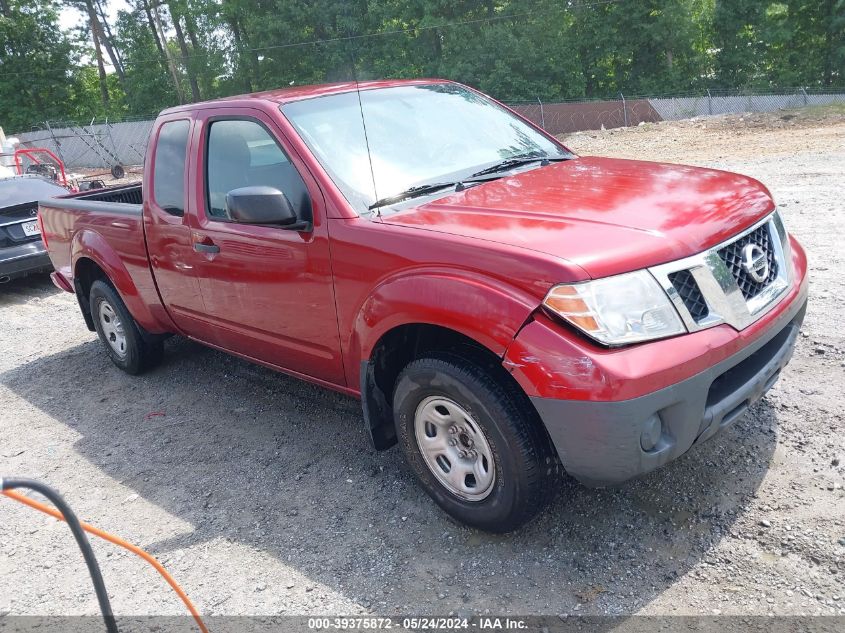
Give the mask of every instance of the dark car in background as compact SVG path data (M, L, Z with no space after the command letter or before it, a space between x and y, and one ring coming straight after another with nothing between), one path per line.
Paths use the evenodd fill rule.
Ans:
M24 175L0 179L0 284L28 274L52 270L52 265L41 239L41 233L37 217L38 201L68 194L66 189L55 183L38 176Z

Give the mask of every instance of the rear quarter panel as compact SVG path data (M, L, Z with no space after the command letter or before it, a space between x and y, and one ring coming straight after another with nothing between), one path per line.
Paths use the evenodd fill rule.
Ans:
M161 303L150 268L146 249L140 205L126 205L78 200L56 200L40 204L39 208L50 257L56 271L72 284L77 275L79 263L84 258L90 259L104 271L124 301L136 321L151 334L175 330Z

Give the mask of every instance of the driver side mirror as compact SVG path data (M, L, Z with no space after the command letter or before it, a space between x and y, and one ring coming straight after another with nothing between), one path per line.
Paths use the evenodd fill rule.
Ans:
M275 225L288 230L305 231L310 230L312 224L307 221L300 221L292 205L286 195L281 191L275 188L267 186L249 186L239 188L229 191L226 195L226 209L231 219L237 222L248 224Z

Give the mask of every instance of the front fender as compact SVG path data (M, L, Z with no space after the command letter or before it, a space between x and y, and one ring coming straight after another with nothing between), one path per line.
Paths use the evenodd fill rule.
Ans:
M350 376L349 384L359 384L360 361L369 359L376 344L390 330L406 324L426 324L440 326L457 332L474 340L498 356L502 356L515 335L539 304L538 299L498 279L467 271L445 268L423 268L409 271L405 270L382 281L362 303L354 320L348 355L351 361L346 366L357 375Z
M121 258L102 236L94 231L84 229L75 233L71 246L71 261L75 279L77 275L77 265L80 259L87 258L96 263L105 273L123 300L135 321L149 332L162 332L162 326L150 311L148 306L141 295L129 271Z

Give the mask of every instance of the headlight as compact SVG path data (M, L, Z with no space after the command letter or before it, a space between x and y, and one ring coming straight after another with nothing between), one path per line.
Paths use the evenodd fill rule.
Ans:
M777 207L773 215L774 225L780 239L781 247L783 254L783 260L787 269L787 279L791 281L792 260L791 245L789 239L789 235L780 209Z
M664 291L648 271L643 270L576 284L565 284L556 286L550 290L544 301L544 306L570 323L589 336L606 345L620 345L662 338L686 332L678 314Z

